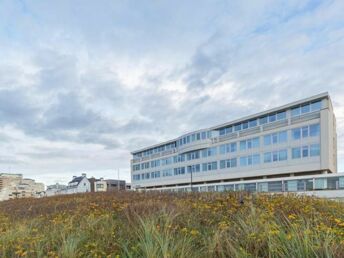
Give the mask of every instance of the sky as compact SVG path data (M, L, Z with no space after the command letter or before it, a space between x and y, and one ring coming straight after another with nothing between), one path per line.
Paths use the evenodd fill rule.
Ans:
M112 178L117 178L118 170L121 179L130 180L130 167L131 151L177 137L190 131L209 127L324 92L330 92L337 120L339 170L344 172L344 1L260 0L222 1L218 0L176 1L153 0L149 1L75 0L71 1L21 0L0 0L0 172L21 173L46 184L67 183L73 175L85 173L89 176Z

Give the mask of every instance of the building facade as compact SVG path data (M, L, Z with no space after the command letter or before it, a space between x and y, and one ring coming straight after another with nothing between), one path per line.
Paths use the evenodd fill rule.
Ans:
M32 179L24 178L22 174L0 173L0 201L5 200L19 198L33 197L35 198L44 196L45 187L43 183L39 183Z
M90 182L86 176L86 175L84 172L81 176L77 177L78 176L73 176L73 178L68 184L67 188L63 190L60 191L60 194L69 194L82 193L91 192L91 186Z
M132 189L151 189L180 187L195 184L213 184L234 181L256 180L290 176L303 176L319 174L337 173L337 146L336 121L330 97L327 92L282 106L206 129L192 132L172 140L132 152L133 157L131 163Z

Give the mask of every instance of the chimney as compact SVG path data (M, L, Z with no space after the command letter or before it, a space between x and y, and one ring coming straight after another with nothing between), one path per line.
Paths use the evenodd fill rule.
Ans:
M75 177L77 176L73 176L73 179L77 178Z
M86 177L86 173L82 173L82 177Z

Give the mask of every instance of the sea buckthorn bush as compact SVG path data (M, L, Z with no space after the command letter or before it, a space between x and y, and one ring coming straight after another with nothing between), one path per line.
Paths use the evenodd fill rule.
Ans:
M39 199L19 199L0 202L0 257L148 257L152 258L161 257L276 257L344 257L344 203L312 197L289 195L250 194L242 192L210 193L110 192L106 193L93 193L47 197Z

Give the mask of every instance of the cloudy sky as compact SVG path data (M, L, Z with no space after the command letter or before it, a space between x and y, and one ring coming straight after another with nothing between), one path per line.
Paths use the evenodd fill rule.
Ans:
M17 172L49 184L57 182L66 183L72 176L85 172L89 175L116 178L118 168L122 179L129 179L130 151L178 136L191 130L205 128L299 99L326 91L330 93L334 105L338 127L339 169L344 172L344 1L304 1L300 0L278 1L243 0L235 1L200 0L194 1L120 1L104 0L90 1L0 0L0 172Z

